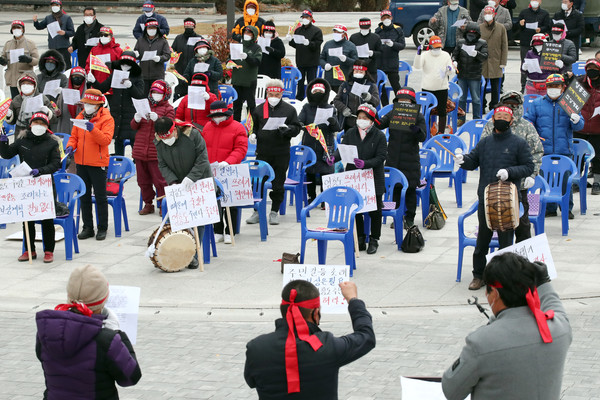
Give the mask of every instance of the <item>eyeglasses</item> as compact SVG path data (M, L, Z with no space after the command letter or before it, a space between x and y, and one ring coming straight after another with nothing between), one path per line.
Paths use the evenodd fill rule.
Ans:
M100 37L110 37L110 34L100 34Z

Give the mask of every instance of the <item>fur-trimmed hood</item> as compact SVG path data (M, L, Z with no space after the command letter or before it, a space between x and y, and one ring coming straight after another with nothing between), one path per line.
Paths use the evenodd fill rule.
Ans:
M49 76L53 76L58 75L64 72L66 64L62 55L56 50L50 49L42 54L39 61L38 65L41 73ZM57 68L51 72L47 70L45 66L46 59L51 57L57 60Z

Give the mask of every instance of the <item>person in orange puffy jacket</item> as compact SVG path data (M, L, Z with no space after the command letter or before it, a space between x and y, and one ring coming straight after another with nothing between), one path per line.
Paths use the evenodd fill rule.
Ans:
M209 80L208 76L202 73L195 73L192 78L188 90L188 95L183 97L177 108L176 115L176 119L188 123L190 123L202 133L203 128L210 120L209 116L211 104L218 99L217 98L216 94L210 92L209 86ZM201 95L205 103L203 109L197 108L197 106L190 106L189 101L190 93L193 93L198 87L204 87L205 91Z

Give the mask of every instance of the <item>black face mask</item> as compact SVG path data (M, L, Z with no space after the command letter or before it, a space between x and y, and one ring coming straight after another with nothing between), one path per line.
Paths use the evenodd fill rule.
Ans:
M318 92L311 95L313 101L317 104L321 104L324 98L325 94L323 93Z
M194 34L194 29L192 28L185 28L184 33L185 36L192 36L190 35Z
M501 120L494 120L494 128L499 132L504 132L508 130L510 126L510 122L509 121Z
M595 69L589 69L586 71L586 75L592 80L595 80L599 78L600 76L600 71Z
M469 42L473 42L477 40L477 35L473 33L470 33L466 34L466 40Z
M78 76L74 76L71 80L74 85L81 85L84 81L84 77Z

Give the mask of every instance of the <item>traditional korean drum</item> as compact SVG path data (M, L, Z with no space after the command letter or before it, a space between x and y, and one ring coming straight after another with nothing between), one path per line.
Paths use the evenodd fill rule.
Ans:
M514 183L502 181L498 181L488 185L485 189L484 196L485 201L484 206L486 221L487 225L490 230L501 231L513 230L519 225L519 206L518 189Z
M167 272L177 272L187 267L191 262L196 252L196 247L194 238L192 234L186 230L172 232L169 222L162 227L162 230L159 226L150 236L148 242L148 246L152 247L155 242L153 253L149 255L151 260L155 267ZM155 241L156 234L158 235Z

